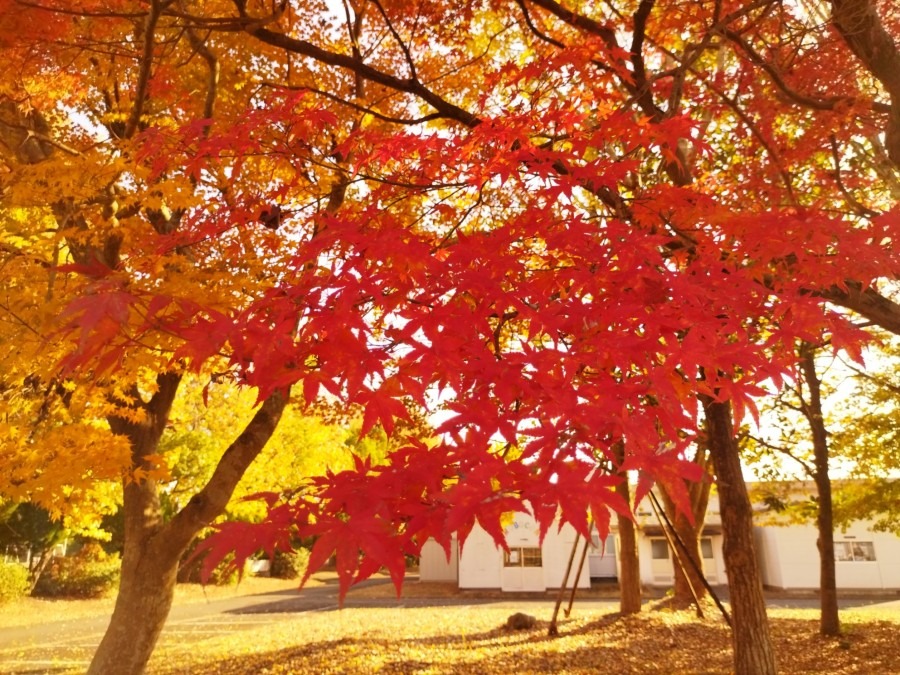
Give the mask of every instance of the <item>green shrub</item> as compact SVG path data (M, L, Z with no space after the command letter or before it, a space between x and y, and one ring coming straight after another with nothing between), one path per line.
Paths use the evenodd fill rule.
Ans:
M271 566L271 576L274 577L288 579L295 579L301 577L306 571L310 554L309 550L303 548L299 548L288 552L276 551Z
M213 569L206 583L215 586L225 586L236 585L239 581L238 569L233 564L233 556L229 554L217 567Z
M29 588L28 572L26 567L22 565L14 563L0 563L0 604L16 600L27 595Z
M197 544L195 543L182 559L182 564L177 573L177 583L204 583L202 577L204 558L190 559ZM234 556L228 555L211 573L205 583L214 586L225 586L238 584L239 579L238 571L231 563Z
M98 598L108 594L117 586L121 567L118 555L107 555L99 545L87 544L75 555L55 558L40 577L33 592L34 596L53 597Z

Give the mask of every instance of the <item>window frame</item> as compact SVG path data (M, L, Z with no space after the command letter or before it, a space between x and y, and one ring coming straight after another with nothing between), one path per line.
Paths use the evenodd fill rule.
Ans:
M835 562L877 562L877 557L873 541L866 540L862 541L848 539L834 541L834 556Z
M650 538L651 550L651 560L669 560L672 558L669 545L665 538ZM665 556L658 555L658 554L663 546L665 550Z
M504 552L504 568L538 568L543 567L543 562L542 549L538 547L511 547L509 550Z

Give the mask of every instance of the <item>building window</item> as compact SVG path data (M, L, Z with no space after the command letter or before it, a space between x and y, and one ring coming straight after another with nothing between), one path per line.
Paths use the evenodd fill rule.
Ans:
M523 548L523 567L542 567L542 552L540 548Z
M859 541L835 541L835 561L874 561L876 560L873 542Z
M655 560L664 560L669 558L669 548L666 539L651 539L651 558Z
M525 547L523 548L512 548L505 553L504 562L505 567L542 567L542 552L540 548Z
M596 531L592 533L591 540L591 545L594 551L603 555L614 555L615 547L615 539L614 535L610 534L602 542L599 535Z
M713 559L714 556L713 551L712 542L711 538L701 538L700 542L701 554L703 559Z

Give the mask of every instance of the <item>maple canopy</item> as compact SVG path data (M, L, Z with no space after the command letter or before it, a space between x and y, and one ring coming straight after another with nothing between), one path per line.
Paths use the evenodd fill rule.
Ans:
M585 533L589 515L605 530L610 508L629 511L612 489L628 469L640 473L638 498L657 480L684 506L683 480L700 477L681 454L698 433L698 393L732 403L740 420L765 382L785 374L798 338L856 352L864 334L825 301L838 302L896 330L900 316L877 289L899 269L900 58L894 45L900 14L893 2L834 0L829 9L818 3L758 1L559 3L555 0L268 2L63 2L2 0L0 117L2 162L4 404L9 412L5 457L21 470L1 488L30 494L134 468L95 419L142 414L133 402L158 390L167 372L215 373L257 390L260 402L294 385L308 404L320 396L363 407L365 431L379 424L390 434L410 403L441 412L437 445L412 441L379 467L360 461L355 469L310 482L283 499L271 494L268 520L250 531L227 529L212 558L238 545L238 559L258 546L286 545L291 533L318 534L310 569L336 551L344 583L386 565L398 579L406 553L479 523L500 540L502 513L530 507L545 531L558 515ZM65 431L73 423L90 432L85 443ZM48 436L68 439L50 454ZM624 462L612 449L624 441Z

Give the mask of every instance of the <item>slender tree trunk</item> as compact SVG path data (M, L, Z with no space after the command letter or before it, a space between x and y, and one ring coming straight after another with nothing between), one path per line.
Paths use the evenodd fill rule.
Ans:
M702 556L700 542L704 525L712 482L711 478L691 483L688 487L691 510L694 521L692 525L686 514L679 511L663 485L659 486L666 513L674 528L675 532L684 544L689 555L696 565L696 569L703 570ZM685 569L680 565L674 565L673 606L682 608L690 606L694 601L694 595L691 590L692 586L698 601L709 595L703 580L692 565L685 560ZM697 446L694 462L703 468L704 474L708 474L711 462L708 448L705 443Z
M724 538L723 547L733 618L732 642L734 653L734 671L736 675L775 675L776 667L753 536L752 507L742 474L738 447L733 431L731 406L729 402L718 402L706 395L701 395L706 421L709 446L717 479Z
M127 483L124 491L125 539L120 586L111 621L88 670L88 675L139 675L144 672L171 608L180 558L196 535L224 510L234 489L247 468L274 432L288 399L287 394L275 393L264 401L242 433L225 451L208 483L167 523L163 522L157 485L151 480ZM148 403L135 403L145 413L140 424L121 418L110 418L111 429L129 438L136 467L144 466L148 455L154 454L167 420L180 379L177 375L163 374L158 377L158 391Z
M55 543L52 547L46 547L42 549L36 563L33 559L29 562L29 594L33 593L42 575L48 566L53 557L52 552L56 545Z
M808 387L809 401L803 401L801 405L811 429L813 441L815 471L813 477L817 488L818 498L817 526L818 530L817 544L820 558L820 634L828 636L836 636L840 634L840 623L837 596L834 547L833 504L829 468L829 450L821 403L821 384L815 366L815 347L805 342L800 349L801 363L804 379Z
M618 514L617 519L619 542L619 555L620 571L619 575L620 595L620 613L625 614L633 614L641 612L642 600L642 592L635 522L628 517ZM624 489L617 487L617 492L624 497L629 493L628 486L624 485Z
M687 555L695 562L696 569L686 560L683 565L674 564L673 600L673 606L682 608L690 606L694 601L694 593L698 601L707 596L706 588L701 577L695 569L703 570L700 543L700 539L703 526L702 519L692 525L684 515L679 512L672 521L675 533L685 545ZM685 551L680 551L683 556Z
M618 531L619 559L620 612L625 615L640 613L642 604L642 589L640 575L640 566L635 523L633 519L617 513L616 518ZM625 475L622 482L616 486L615 491L628 505L632 505L630 489ZM620 443L614 449L617 455L617 463L621 464L624 459L624 445Z

